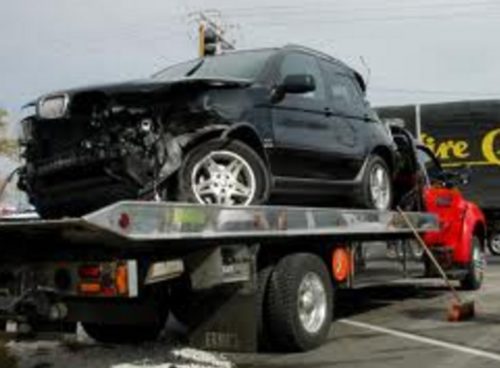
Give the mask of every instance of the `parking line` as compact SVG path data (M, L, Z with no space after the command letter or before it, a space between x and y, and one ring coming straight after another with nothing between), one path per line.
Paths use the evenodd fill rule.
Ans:
M498 354L461 345L447 342L410 333L378 326L349 319L340 319L338 322L352 326L366 329L381 333L411 340L430 345L432 345L456 351L481 357L496 361L500 361L500 354Z

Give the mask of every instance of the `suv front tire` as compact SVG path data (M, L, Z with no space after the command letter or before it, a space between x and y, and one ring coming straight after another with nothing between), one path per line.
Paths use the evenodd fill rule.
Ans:
M236 205L246 205L263 203L268 199L270 182L268 170L260 156L246 144L237 140L226 140L216 139L202 143L191 151L187 156L179 172L179 182L178 195L181 200L203 204Z

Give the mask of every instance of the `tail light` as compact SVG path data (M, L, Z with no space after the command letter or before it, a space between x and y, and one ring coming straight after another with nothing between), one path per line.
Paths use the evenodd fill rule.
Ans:
M132 297L137 296L136 286L129 284L136 279L137 268L135 261L128 261L124 262L120 261L118 262L106 262L98 264L88 265L83 265L78 268L79 281L78 286L78 292L82 294L107 297Z
M81 279L96 279L100 278L101 274L101 269L100 265L82 265L78 270L78 274Z
M95 295L101 293L102 288L101 287L100 283L96 282L84 282L79 284L79 292L82 294L90 294Z

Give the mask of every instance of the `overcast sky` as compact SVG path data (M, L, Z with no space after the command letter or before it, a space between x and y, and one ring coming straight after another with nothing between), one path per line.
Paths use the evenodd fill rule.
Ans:
M235 40L237 48L249 48L296 43L319 49L345 61L366 76L370 69L369 96L374 105L500 97L500 55L497 38L500 33L500 1L496 0L255 0L141 0L1 0L0 8L0 104L16 116L22 105L43 93L67 87L144 77L167 65L196 56L196 23L189 13L210 9L219 9L225 22L230 25L229 37Z

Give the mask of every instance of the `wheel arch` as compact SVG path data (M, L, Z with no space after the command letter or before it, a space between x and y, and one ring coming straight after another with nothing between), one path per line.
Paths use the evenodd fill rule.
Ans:
M348 243L342 243L326 244L323 242L315 242L307 244L292 244L287 248L277 248L265 246L260 246L257 255L257 265L259 270L269 266L275 266L281 259L294 254L309 254L317 257L321 259L329 273L331 280L330 280L334 285L341 284L350 285L350 276L344 280L337 280L335 277L333 267L334 263L334 252L338 249L343 249L351 253L353 251L351 247ZM350 262L347 266L348 266L351 271L353 266Z
M374 148L371 153L373 155L377 155L381 157L386 163L387 164L390 171L391 175L394 175L395 169L395 165L393 153L391 151L387 146L379 145Z
M486 247L487 235L486 226L482 221L478 220L477 220L474 225L472 232L472 236L476 236L480 239L482 251L484 252Z
M228 128L224 126L214 126L209 129L199 131L194 133L187 143L183 147L183 155L184 157L194 148L200 144L210 140L220 138L222 135Z
M257 131L251 124L245 122L241 122L231 126L222 133L221 138L226 139L230 138L239 140L246 144L256 152L263 160L267 167L268 164L268 158L266 153L261 139Z
M263 160L266 165L268 165L268 158L264 148L264 146L255 128L249 123L242 122L229 126L220 125L211 127L205 131L200 131L192 137L183 149L185 157L189 151L200 144L210 140L219 138L222 139L236 139L246 144L256 152Z
M466 202L467 207L465 220L467 224L466 223L465 229L469 228L471 238L472 236L478 236L481 242L482 249L484 252L485 248L487 239L487 226L486 219L483 213L478 206L471 202Z

